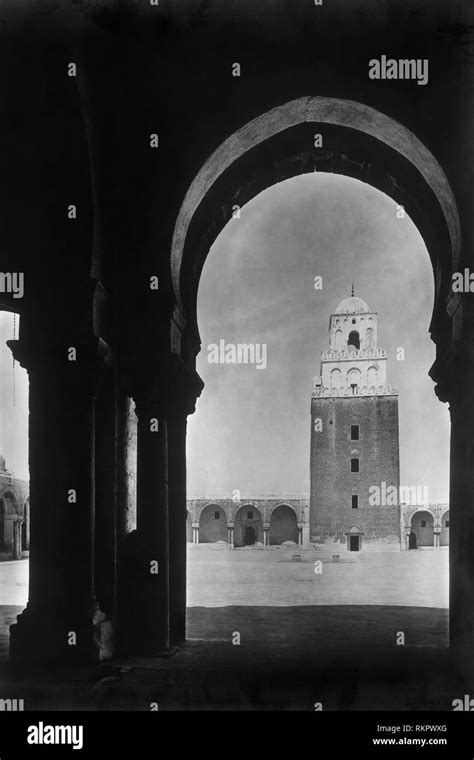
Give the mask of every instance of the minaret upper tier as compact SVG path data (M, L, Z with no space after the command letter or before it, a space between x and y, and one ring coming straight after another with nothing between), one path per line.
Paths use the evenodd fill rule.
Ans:
M329 326L329 349L321 353L321 376L315 378L313 396L391 395L396 395L398 391L392 386L387 386L386 375L386 352L377 346L377 313L372 311L364 300L353 295L342 301L330 317Z

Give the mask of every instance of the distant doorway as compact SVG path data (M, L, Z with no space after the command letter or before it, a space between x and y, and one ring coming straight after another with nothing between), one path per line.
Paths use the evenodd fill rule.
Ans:
M409 535L409 550L417 549L417 541L416 534L412 531Z
M353 536L349 536L350 541L349 546L349 550L352 551L359 551L359 536L355 535L351 535Z
M246 526L244 533L244 545L254 545L256 541L256 533L254 527L250 526Z
M434 547L434 519L432 514L426 510L419 510L413 515L411 521L411 528L416 537L417 547Z

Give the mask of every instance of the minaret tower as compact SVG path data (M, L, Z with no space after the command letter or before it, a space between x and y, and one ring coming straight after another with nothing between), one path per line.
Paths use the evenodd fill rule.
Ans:
M312 540L338 542L352 551L362 550L363 545L381 543L400 544L399 505L373 504L376 485L382 490L394 486L399 487L398 395L396 389L387 384L387 353L378 346L377 313L372 311L364 300L355 296L352 285L352 294L339 304L329 321L329 349L322 352L320 376L315 378L311 404L311 457L310 531Z

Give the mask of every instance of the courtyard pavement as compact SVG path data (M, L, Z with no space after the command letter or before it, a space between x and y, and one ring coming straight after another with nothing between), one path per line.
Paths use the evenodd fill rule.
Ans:
M334 560L331 553L298 549L240 550L201 547L188 549L188 585L187 642L170 658L143 657L127 658L85 668L57 667L19 672L8 665L8 629L25 606L27 598L28 562L0 563L0 682L4 698L24 695L28 710L47 709L149 710L150 701L159 701L160 710L291 709L313 710L314 700L320 700L328 710L450 710L453 696L465 693L468 687L451 662L448 646L448 551L431 551L342 554ZM322 573L315 574L314 561L322 561ZM404 646L397 639L403 632Z
M408 551L361 552L302 550L297 547L292 548L263 550L246 548L234 550L212 548L208 545L188 548L188 607L222 607L232 605L256 606L319 605L372 605L447 608L449 583L449 553L448 549ZM316 574L314 563L320 561L322 572ZM333 555L339 554L339 559L334 559ZM296 555L301 561L291 559Z
M449 550L432 551L339 553L339 559L334 559L332 554L319 551L295 549L238 549L233 551L202 546L188 548L188 607L256 606L319 605L385 605L448 608L449 571ZM0 605L26 606L28 594L28 560L0 563ZM321 572L315 573L315 562L321 562ZM302 560L292 559L296 554Z
M404 632L407 647L445 647L448 643L448 551L376 552L347 553L340 551L337 559L332 553L294 548L260 550L256 548L233 550L202 545L188 548L188 602L187 625L188 639L196 641L229 642L235 630L255 650L262 646L294 646L299 649L329 646L343 647L371 642L381 646L394 646L397 631ZM28 560L0 563L0 662L7 660L9 627L27 604L28 578Z

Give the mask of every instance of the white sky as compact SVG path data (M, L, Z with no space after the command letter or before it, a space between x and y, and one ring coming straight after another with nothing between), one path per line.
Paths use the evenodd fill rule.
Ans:
M242 209L240 219L230 220L212 247L204 267L198 296L198 316L202 345L197 368L206 386L188 423L188 496L232 495L233 488L248 493L296 493L309 491L310 402L313 376L320 373L320 352L328 347L328 318L355 283L355 290L378 314L378 344L388 352L387 383L399 386L401 484L428 486L430 502L448 501L449 447L449 412L437 399L427 373L435 358L435 348L428 334L434 291L432 268L424 242L410 218L397 219L395 202L370 186L343 176L318 173L290 179L264 191ZM258 370L252 365L209 364L207 346L222 339L235 343L267 343L267 370ZM315 275L323 276L323 291L315 291L313 284ZM405 348L405 361L396 361L396 348Z

